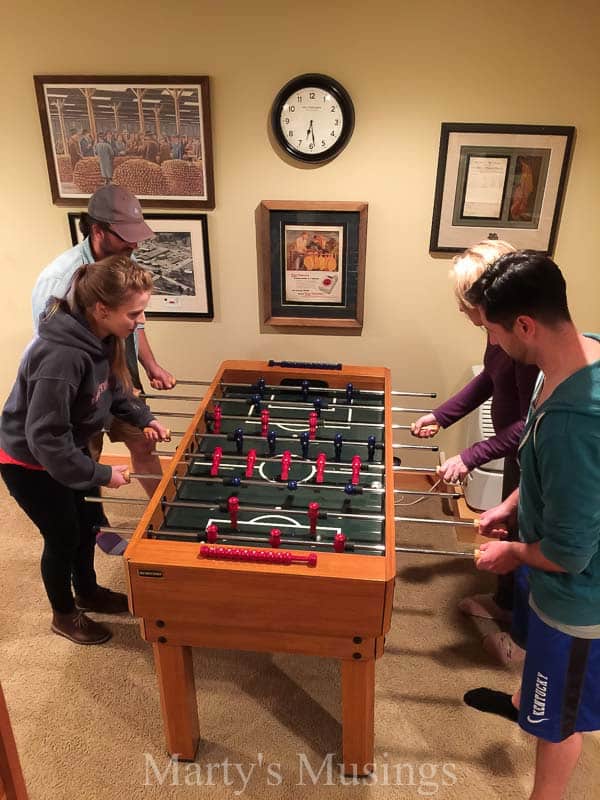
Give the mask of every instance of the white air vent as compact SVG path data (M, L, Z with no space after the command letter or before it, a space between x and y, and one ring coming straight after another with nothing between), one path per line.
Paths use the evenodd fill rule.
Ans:
M472 470L465 486L464 492L467 504L472 508L478 510L485 510L501 503L504 459L497 459ZM479 441L490 438L496 434L491 417L491 399L489 399L467 417L467 433L465 445L468 447ZM479 374L483 368L480 364L472 367L473 375Z

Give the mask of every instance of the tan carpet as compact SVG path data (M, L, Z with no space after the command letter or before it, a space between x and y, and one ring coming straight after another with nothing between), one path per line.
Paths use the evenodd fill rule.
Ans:
M345 786L336 767L340 749L340 685L336 661L295 656L195 650L195 663L202 741L195 765L170 769L164 748L160 710L150 648L141 640L135 620L110 621L115 637L103 647L78 647L50 632L48 608L38 571L41 538L0 487L0 535L2 586L0 672L31 800L111 800L115 798L195 798L205 791L215 800L234 797L259 798L349 797L400 798L438 797L465 800L527 798L533 763L533 742L512 723L471 710L462 703L462 694L469 688L488 685L510 692L518 681L518 671L495 667L480 647L481 636L494 625L465 618L456 609L457 598L491 585L489 576L478 574L467 560L400 555L393 621L384 657L378 662L376 705L376 774L371 780ZM598 797L600 738L589 736L568 796L570 800ZM453 532L415 527L398 531L398 543L454 547ZM122 559L97 553L97 568L102 584L125 590ZM435 500L411 509L421 516L439 513ZM128 513L113 505L107 510L114 525L122 522Z

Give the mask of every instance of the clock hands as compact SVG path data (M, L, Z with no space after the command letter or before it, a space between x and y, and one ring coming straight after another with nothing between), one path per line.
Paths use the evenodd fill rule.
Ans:
M313 127L313 120L310 120L310 123L306 133L307 140L310 134L312 137L313 147L315 143L315 139Z

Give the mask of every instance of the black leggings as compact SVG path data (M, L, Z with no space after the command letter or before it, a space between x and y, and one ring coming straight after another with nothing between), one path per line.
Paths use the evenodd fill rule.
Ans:
M101 504L85 502L84 495L99 496L99 489L94 487L84 491L71 489L57 482L45 471L31 470L16 465L0 464L0 473L11 495L39 530L44 540L44 547L41 559L41 572L44 585L52 608L59 613L70 613L75 607L71 586L71 581L76 594L88 596L94 593L97 585L93 562L94 558L96 527L102 524L104 517Z

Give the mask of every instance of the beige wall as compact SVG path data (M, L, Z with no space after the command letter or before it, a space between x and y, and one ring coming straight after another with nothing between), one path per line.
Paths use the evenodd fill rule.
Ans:
M28 0L3 12L1 47L4 57L0 156L3 300L0 397L9 391L20 354L30 335L30 290L41 267L70 244L65 208L52 206L32 80L32 74L205 74L211 76L216 195L216 209L208 215L215 304L214 323L151 321L148 332L159 360L181 377L207 378L223 358L279 358L390 365L396 388L437 390L442 397L459 387L483 351L483 336L457 315L447 280L448 257L430 257L428 246L441 121L549 124L575 124L578 132L555 257L566 273L573 313L582 328L600 330L600 286L595 229L600 203L600 118L598 99L600 56L600 8L595 0L496 1L364 2L206 2L85 4L58 0L48 5ZM261 199L360 200L369 202L369 218L364 329L361 336L314 336L261 331L253 212ZM298 169L286 163L270 145L267 123L270 105L279 88L290 78L308 70L335 76L351 92L356 108L356 128L349 146L335 161L318 169ZM456 447L456 437L445 435L448 448Z

